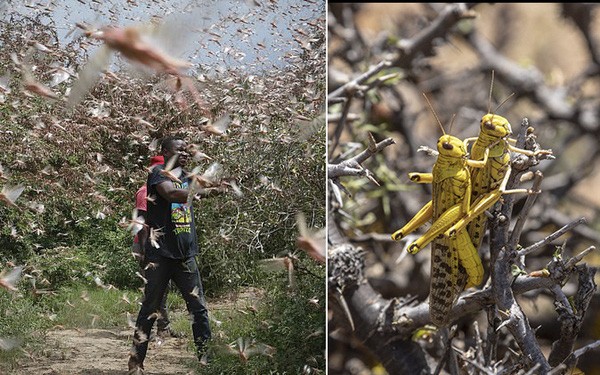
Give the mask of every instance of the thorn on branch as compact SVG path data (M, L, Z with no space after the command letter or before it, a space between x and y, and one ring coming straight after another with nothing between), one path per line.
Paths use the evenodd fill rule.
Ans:
M376 144L373 137L369 132L369 143L366 150L351 158L343 161L337 164L328 164L327 167L328 178L338 187L349 196L352 196L343 186L339 181L339 177L344 176L363 176L367 178L372 182L378 186L380 186L379 182L374 177L373 173L362 166L362 163L372 156L381 151L390 145L395 144L394 140L391 138L387 138Z
M376 153L377 151L377 144L371 132L369 132L368 135L368 151L372 153Z

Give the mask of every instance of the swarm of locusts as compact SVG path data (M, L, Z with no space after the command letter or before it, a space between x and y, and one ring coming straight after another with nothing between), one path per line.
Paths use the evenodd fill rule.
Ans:
M460 293L466 289L480 285L483 280L483 265L478 253L486 228L487 217L486 213L503 195L516 193L535 194L540 192L526 189L506 189L511 170L510 151L533 157L552 155L552 150L529 151L515 147L516 140L510 138L512 131L509 121L502 116L492 113L490 109L481 119L479 136L462 140L445 133L440 121L426 96L425 97L443 133L437 143L438 156L431 173L409 173L410 180L417 183L432 183L432 199L403 227L392 234L392 239L398 241L431 220L433 224L422 236L408 246L408 253L415 254L431 242L430 314L432 322L441 328L451 322L451 310Z

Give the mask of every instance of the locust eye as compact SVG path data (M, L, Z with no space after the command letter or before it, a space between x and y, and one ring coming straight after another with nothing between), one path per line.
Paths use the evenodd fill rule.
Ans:
M453 149L453 145L449 144L451 143L446 142L445 141L442 145L443 148L447 150L451 150Z
M494 128L493 124L489 121L487 121L484 123L484 127L486 127L488 129L493 130Z

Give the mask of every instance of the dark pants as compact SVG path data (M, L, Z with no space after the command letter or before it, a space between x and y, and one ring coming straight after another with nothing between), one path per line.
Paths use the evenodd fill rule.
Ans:
M207 309L197 264L195 258L191 257L184 260L178 260L161 257L157 260L152 260L153 263L158 263L157 267L146 270L145 276L148 282L145 287L145 296L136 323L136 329L134 333L134 350L138 363L143 363L146 355L150 333L159 309L160 303L168 286L169 280L173 281L180 291L186 303L188 311L193 318L192 329L195 343L198 351L202 351L207 341L211 336Z
M159 315L156 321L158 332L166 330L170 323L168 315L168 312L166 308L167 298L169 288L167 287L158 309ZM148 262L142 255L138 255L139 263L140 268L140 272L145 278L145 269L148 264ZM141 254L140 247L139 243L134 242L132 247L132 251L137 254Z
M165 292L161 301L158 309L159 315L156 321L157 326L157 330L158 332L166 330L170 323L167 310L166 311L166 306L168 291L168 287L165 291Z

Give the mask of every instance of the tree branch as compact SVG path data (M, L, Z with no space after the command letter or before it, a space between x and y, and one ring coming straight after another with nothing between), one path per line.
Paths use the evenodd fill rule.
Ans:
M362 86L365 82L385 68L386 68L392 65L389 61L382 61L371 68L366 72L360 75L354 79L348 82L332 92L328 94L328 103L330 100L334 100L340 97L344 97L349 98L354 96L357 92L362 91L366 88Z
M543 177L542 172L536 170L532 190L535 194L530 194L527 198L526 202L519 215L513 228L509 244L510 248L516 248L527 217L537 198L537 193L540 189L541 184ZM518 255L521 256L520 252Z
M370 172L362 167L361 163L390 145L395 144L394 140L391 138L387 138L376 144L372 141L368 148L352 158L348 159L337 164L328 164L327 167L328 179L336 179L342 176L367 176Z
M555 240L560 237L564 234L570 231L575 227L586 222L586 218L582 217L572 221L550 235L543 239L523 249L518 252L518 256L524 256L529 254L533 252Z
M571 306L559 287L555 286L552 290L558 297L555 303L556 309L559 315L558 320L560 324L560 338L554 342L548 360L549 364L554 367L564 362L573 352L575 341L580 331L582 322L596 288L594 281L595 269L591 269L585 265L577 266L579 275L578 282L578 290L573 302L573 306ZM572 367L576 365L576 356L569 360L568 366Z
M475 17L476 13L470 10L477 3L455 3L446 5L436 18L430 25L422 30L412 38L400 40L397 44L399 54L394 60L392 64L405 69L410 69L417 55L432 56L434 47L433 41L438 38L442 38L448 35L455 24L461 20Z
M492 221L490 232L490 252L492 253L491 286L499 317L502 322L500 326L506 326L523 353L522 357L529 367L539 364L541 373L546 373L550 370L550 366L543 354L533 331L530 326L527 318L516 301L511 286L513 280L511 268L517 257L516 248L509 245L508 226L514 200L513 196L507 196L498 215ZM517 147L523 147L526 133L529 126L528 120L523 118L517 139ZM509 178L507 189L511 189L515 187L518 180L519 171L515 170Z

